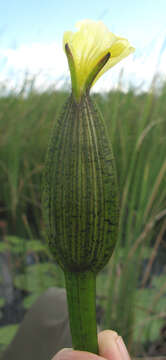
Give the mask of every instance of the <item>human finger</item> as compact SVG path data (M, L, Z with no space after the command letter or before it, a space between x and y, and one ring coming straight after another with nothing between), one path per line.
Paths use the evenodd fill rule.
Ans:
M110 330L106 330L99 333L98 338L99 348L99 352L100 356L108 360L131 360L126 347L121 336L120 336L114 331Z

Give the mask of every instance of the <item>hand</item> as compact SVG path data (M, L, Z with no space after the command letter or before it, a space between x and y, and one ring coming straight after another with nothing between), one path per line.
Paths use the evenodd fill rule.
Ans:
M60 351L56 354L52 360L130 360L130 357L127 350L125 345L122 339L116 332L110 330L106 330L101 332L98 336L99 351L99 355L96 355L88 352L72 350L73 349L64 349Z

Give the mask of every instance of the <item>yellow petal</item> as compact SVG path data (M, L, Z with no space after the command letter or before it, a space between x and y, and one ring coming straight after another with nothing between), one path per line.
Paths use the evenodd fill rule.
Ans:
M106 71L127 56L134 51L134 48L130 46L128 40L119 37L115 35L111 32L108 29L101 21L83 20L76 24L78 31L74 33L70 31L65 32L63 40L64 46L67 44L69 48L72 55L73 69L71 73L72 87L76 98L79 99L86 90L85 85L87 86L87 80L92 72L93 73L95 68L98 69L97 65L98 65L107 54L110 53L110 58L100 71L96 75L91 85L93 85L100 76ZM73 77L73 72L75 74Z

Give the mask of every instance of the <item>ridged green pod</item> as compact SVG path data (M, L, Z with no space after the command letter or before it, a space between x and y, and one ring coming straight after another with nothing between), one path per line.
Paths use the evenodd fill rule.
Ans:
M118 193L114 160L104 121L87 91L77 103L72 94L67 101L61 116L56 123L51 135L45 165L43 183L43 211L45 220L48 243L54 258L64 271L65 276L71 332L73 348L76 349L98 353L95 297L96 291L96 273L102 269L109 259L113 251L116 242L118 229Z
M92 271L96 273L103 268L108 261L113 251L117 238L119 209L118 208L118 194L116 174L113 155L104 122L98 110L88 94L85 94L81 99L80 103L76 103L72 95L68 99L63 112L59 119L56 123L52 133L47 154L44 174L43 189L43 208L49 245L57 263L66 271Z

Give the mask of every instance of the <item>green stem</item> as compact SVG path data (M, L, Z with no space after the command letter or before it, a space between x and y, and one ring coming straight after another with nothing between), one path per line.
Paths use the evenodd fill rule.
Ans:
M86 272L69 272L65 271L65 276L67 295L69 315L70 322L70 326L72 338L72 344L74 349L79 350L86 351L98 354L97 330L96 317L96 274L90 271Z

